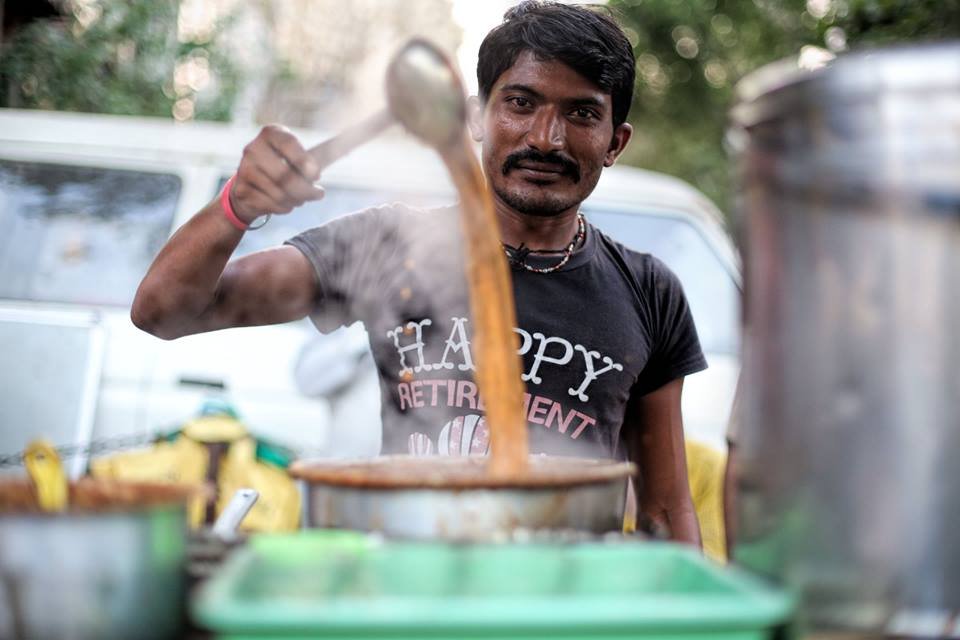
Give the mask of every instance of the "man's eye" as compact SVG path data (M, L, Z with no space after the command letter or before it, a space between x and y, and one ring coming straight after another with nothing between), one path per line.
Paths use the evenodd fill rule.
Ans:
M595 118L596 114L591 110L587 108L578 108L573 111L573 115L578 118L583 119L588 119Z
M508 98L508 102L509 102L518 107L524 108L530 106L531 102L527 98L520 96L516 96L514 97Z

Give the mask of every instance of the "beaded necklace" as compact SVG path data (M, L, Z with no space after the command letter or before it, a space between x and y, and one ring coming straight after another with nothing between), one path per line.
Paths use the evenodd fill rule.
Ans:
M515 249L504 244L504 251L509 261L513 264L531 272L543 274L553 273L563 267L570 259L574 251L582 242L585 236L585 223L584 216L579 212L577 213L578 231L565 249L562 256L557 264L550 267L541 268L530 266L526 261L527 256L532 252L522 244Z

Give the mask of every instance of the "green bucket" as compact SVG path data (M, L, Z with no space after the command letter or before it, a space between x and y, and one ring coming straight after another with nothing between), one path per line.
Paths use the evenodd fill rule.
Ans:
M754 640L771 637L773 630L789 622L794 600L739 570L718 566L692 550L671 544L627 542L576 544L457 545L453 544L378 542L358 534L315 530L292 535L255 537L249 547L239 552L198 592L191 605L195 621L223 638L432 639L554 639L579 640L609 638Z

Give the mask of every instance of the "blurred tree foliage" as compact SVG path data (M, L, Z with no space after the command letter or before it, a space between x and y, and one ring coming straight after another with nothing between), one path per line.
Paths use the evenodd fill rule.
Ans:
M610 5L634 45L637 61L637 82L631 118L636 133L623 159L627 163L676 175L696 185L728 212L731 194L729 165L722 144L728 111L734 100L733 85L744 75L766 63L798 53L804 45L812 45L835 51L911 41L960 37L960 0L610 0Z
M13 34L0 51L0 106L59 110L220 120L228 120L240 86L240 71L217 45L217 37L225 24L202 37L182 41L178 39L178 0L66 0L57 4L62 7L63 16L33 21Z

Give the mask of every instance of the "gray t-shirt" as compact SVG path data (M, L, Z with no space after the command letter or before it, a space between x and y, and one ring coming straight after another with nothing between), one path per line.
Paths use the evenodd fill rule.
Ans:
M320 301L311 319L322 332L359 320L364 321L381 380L384 453L433 453L456 455L487 452L489 436L473 375L475 362L458 211L451 207L423 211L395 203L352 214L300 234L287 242L304 253L316 270ZM629 250L588 224L585 243L563 268L547 275L512 269L523 370L531 452L596 457L624 457L622 428L627 401L706 367L688 305L677 277L657 258ZM558 258L529 256L527 263L550 267Z

